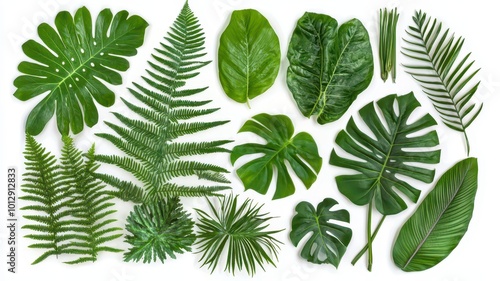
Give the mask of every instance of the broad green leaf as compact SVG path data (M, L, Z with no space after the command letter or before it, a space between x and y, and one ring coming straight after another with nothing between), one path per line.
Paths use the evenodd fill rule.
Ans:
M90 128L98 122L98 113L94 100L102 106L108 107L114 104L115 95L103 82L119 86L123 81L118 71L126 71L129 67L129 62L123 57L134 56L137 52L136 48L142 45L146 27L148 23L140 17L135 15L129 17L128 11L120 11L114 17L109 9L102 10L93 25L90 12L85 6L75 12L74 18L68 11L59 12L55 19L55 29L47 23L42 23L38 28L38 34L43 44L33 40L28 40L22 47L24 52L32 61L24 61L19 64L18 69L22 74L15 79L14 84L17 89L13 95L24 102L39 95L48 93L33 109L29 115L26 124L26 132L32 135L38 135L56 112L58 130L63 135L69 135L70 128L75 135L83 130L84 122Z
M307 189L314 183L321 168L322 159L318 154L318 148L312 136L305 132L301 132L293 136L294 128L290 118L284 115L271 115L263 113L253 117L245 123L239 132L252 132L263 138L268 143L264 144L251 143L235 146L231 153L231 163L234 165L239 158L245 155L259 154L259 157L246 163L237 169L237 174L244 184L245 190L252 189L261 194L266 194L270 185L273 175L273 166L277 172L277 184L273 199L278 199L292 195L295 191L295 187L287 168L286 161L295 173L300 179Z
M399 194L407 196L412 202L416 202L421 192L398 175L429 183L433 181L435 171L430 169L415 165L415 163L432 164L440 163L440 150L435 148L439 143L438 137L435 130L428 130L437 123L428 113L410 123L408 119L420 105L412 93L400 96L393 94L381 99L375 103L382 114L379 118L375 104L371 102L362 108L359 112L361 118L375 138L362 131L351 116L345 129L338 134L335 141L339 147L356 159L340 157L333 148L330 159L330 164L341 167L352 169L359 173L354 174L337 176L336 181L339 191L357 205L364 205L369 203L373 200L378 211L385 215L397 214L408 207Z
M246 10L239 10L232 13L229 24L221 35L218 53L218 61L219 79L226 94L232 99L241 103L247 103L252 99L263 93L272 86L277 76L280 66L280 50L279 39L266 18L256 10L250 9Z
M344 254L352 236L352 230L346 227L336 224L330 221L337 221L349 223L349 213L345 209L332 211L331 208L339 203L331 198L326 198L319 204L316 211L313 205L304 201L299 203L295 208L296 214L292 220L292 229L290 233L290 239L295 247L301 240L311 232L312 234L303 247L301 253L301 257L312 263L319 264L328 263L338 267L341 259Z
M438 264L448 256L458 244L466 232L473 213L474 201L477 189L477 181L478 167L476 158L468 158L459 162L441 176L434 188L425 198L415 212L405 223L398 234L393 250L393 259L396 265L404 271L420 271L428 269Z
M305 13L298 21L290 42L287 56L289 63L287 74L287 84L302 114L307 117L317 114L317 123L323 124L335 121L342 116L360 93L367 88L371 81L374 69L372 51L367 31L359 20L353 19L338 27L337 21L329 16L321 14Z

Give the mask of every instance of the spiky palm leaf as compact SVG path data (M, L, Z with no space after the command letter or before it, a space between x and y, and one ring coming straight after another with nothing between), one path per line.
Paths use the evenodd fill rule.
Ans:
M442 33L442 23L430 17L418 10L413 18L415 26L410 26L407 32L410 38L403 40L410 45L403 48L403 54L419 63L404 65L411 76L420 83L424 91L432 101L444 124L450 128L463 133L465 138L467 153L471 152L466 130L479 114L482 108L482 104L478 105L471 100L478 88L480 82L470 82L480 69L470 70L474 62L469 60L470 53L460 58L460 52L464 43L464 38L460 37L456 39L453 35L449 35L449 29Z
M180 137L216 127L224 124L229 121L216 121L212 122L190 121L190 119L216 112L217 108L203 108L210 100L195 100L186 98L203 92L206 88L184 89L187 80L198 75L198 70L210 62L198 60L204 55L204 35L197 19L186 2L165 40L153 56L153 60L149 62L151 69L147 70L148 76L142 77L147 87L137 83L128 91L143 105L139 106L124 99L124 103L136 115L135 119L121 113L113 113L122 125L106 122L115 134L103 133L97 135L108 140L128 156L97 155L96 159L101 162L117 166L133 175L138 181L143 182L141 186L129 181L125 181L108 175L96 174L98 178L119 189L114 195L122 199L137 202L156 202L165 197L214 195L228 187L224 185L230 182L223 174L229 172L220 166L196 161L190 161L183 158L189 156L229 151L222 146L230 141L224 140L185 143L175 140ZM174 183L174 178L193 176L213 182L209 185L185 186Z
M191 251L191 246L195 240L195 235L193 231L194 223L187 212L183 209L178 197L174 197L167 200L163 199L157 202L146 203L136 206L127 219L126 229L131 233L126 236L126 242L133 246L124 255L124 261L138 261L142 259L144 263L149 263L158 259L163 263L166 259L168 254L172 259L176 258L175 253L182 253L186 251Z
M202 266L207 265L212 272L221 260L223 253L227 250L227 256L225 270L234 274L236 270L240 271L244 268L249 275L254 275L258 265L264 270L264 264L268 263L275 266L274 259L277 259L277 254L280 242L273 237L272 235L282 230L265 230L269 226L267 223L272 217L267 216L267 213L261 213L262 205L254 204L251 199L246 199L239 207L237 197L232 195L223 198L219 198L219 207L217 208L208 200L213 216L211 216L202 210L196 209L199 219L197 225L199 229L196 243L199 247L199 252L203 253L200 259Z
M113 247L105 246L104 243L111 241L122 236L120 227L110 227L110 225L117 220L108 217L117 211L111 208L115 204L110 202L113 197L105 190L105 185L101 182L93 177L92 174L98 167L94 158L95 148L93 145L86 155L88 159L85 161L82 152L75 148L72 138L66 136L62 138L64 143L62 151L61 162L62 169L61 173L64 177L66 181L66 189L71 191L74 201L71 205L71 214L73 218L73 224L72 231L76 233L74 238L69 245L73 248L78 250L81 256L74 260L67 262L73 264L97 260L98 252L104 251L111 252L120 252L121 250Z

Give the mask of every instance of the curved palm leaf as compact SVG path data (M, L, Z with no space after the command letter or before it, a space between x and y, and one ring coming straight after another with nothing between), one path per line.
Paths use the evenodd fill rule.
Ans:
M330 210L339 203L331 198L326 198L319 204L316 211L314 206L308 202L303 201L298 204L295 209L297 213L292 220L292 229L290 233L290 239L295 247L299 242L311 232L312 234L303 247L301 253L301 257L312 263L319 264L328 263L338 267L339 263L347 248L352 236L352 232L350 228L333 223L332 221L338 221L348 223L350 218L348 210Z
M413 18L415 26L410 26L406 33L411 37L406 41L410 46L404 49L403 54L417 61L418 64L403 65L408 69L408 73L421 84L423 90L433 102L435 108L439 113L443 123L452 129L463 133L466 141L468 156L470 148L466 130L479 114L482 108L482 104L478 105L471 101L478 88L480 82L475 82L470 86L470 82L479 70L469 71L474 63L469 61L470 53L459 59L464 40L461 36L456 41L454 35L449 35L449 28L441 35L442 24L419 10Z
M339 133L335 141L344 151L361 160L353 160L340 157L333 148L330 159L330 164L359 171L357 174L336 176L336 181L340 192L357 205L365 205L374 200L375 206L380 213L387 215L399 213L407 207L405 202L396 191L397 190L408 197L412 202L416 202L420 194L419 190L413 187L407 182L397 177L398 174L428 183L432 182L435 171L417 166L411 163L437 164L440 159L440 151L433 148L439 144L438 135L435 130L420 134L437 123L428 113L412 123L408 123L408 118L420 104L415 98L412 92L403 96L391 95L383 98L376 102L377 106L381 110L384 120L379 119L374 103L369 103L359 111L361 118L375 136L375 139L362 132L351 117L346 128ZM398 112L394 111L394 103L397 102ZM387 122L388 128L383 124Z
M393 259L397 266L405 271L420 271L428 269L436 265L448 256L458 244L466 232L473 213L474 201L477 189L477 181L478 167L476 158L469 158L459 162L449 170L440 178L435 187L425 198L415 212L405 223L398 234L393 250Z
M14 84L17 88L14 96L23 101L27 100L48 92L47 96L36 105L29 115L26 124L26 132L34 136L40 133L56 111L58 129L62 135L68 135L70 129L75 135L83 130L83 123L90 127L96 124L98 120L98 112L93 100L106 107L113 105L115 98L114 94L101 80L114 85L118 85L122 83L121 75L116 71L126 71L129 67L129 62L123 57L136 55L138 47L142 45L146 27L148 23L140 17L135 15L128 17L129 13L125 11L118 12L114 17L109 9L105 9L99 13L93 31L91 14L86 7L79 8L73 18L68 11L59 12L55 19L56 30L47 23L42 23L38 28L38 33L45 46L33 40L28 40L22 47L25 54L35 62L22 61L17 69L23 74L15 79Z
M288 171L285 161L288 162L293 170L307 188L308 188L315 182L322 165L322 159L319 155L317 146L312 136L305 132L301 132L293 136L294 128L290 118L284 115L271 115L263 113L253 117L245 123L239 132L251 132L256 134L263 138L267 144L250 143L239 145L234 147L231 153L231 163L234 164L241 157L245 155L256 154L261 154L262 156L248 162L237 169L237 175L242 181L246 190L253 189L262 194L266 194L269 188L273 175L273 167L276 167L277 173L277 184L273 199L278 199L292 195L295 191L295 186Z

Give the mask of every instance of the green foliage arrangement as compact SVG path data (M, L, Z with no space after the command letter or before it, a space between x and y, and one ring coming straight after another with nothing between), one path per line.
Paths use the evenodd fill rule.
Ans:
M82 152L74 147L73 140L69 137L63 137L64 144L60 164L52 153L46 151L31 135L27 135L25 153L26 163L26 172L23 176L24 183L22 190L25 194L21 199L31 203L21 209L25 212L30 210L36 214L22 216L35 223L22 226L34 232L25 236L36 241L30 248L45 249L44 253L32 263L36 264L53 255L58 256L65 254L77 255L77 258L67 262L73 264L96 260L99 251L116 252L122 251L104 244L121 236L121 228L109 226L117 220L108 217L116 211L110 208L115 205L109 201L113 198L104 189L104 184L92 177L92 173L98 168L94 158L94 146L89 150L85 161Z
M336 20L327 15L306 12L298 21L290 42L288 49L287 57L290 64L287 71L287 84L302 114L307 117L317 114L317 123L322 124L332 122L340 118L347 110L359 94L368 87L372 79L374 66L371 46L368 33L361 22L357 19L353 19L339 26Z
M255 274L258 266L264 270L264 264L267 263L276 266L274 261L277 257L280 242L273 237L272 235L283 230L265 230L270 226L266 223L272 218L266 213L261 212L262 205L254 204L252 200L247 199L240 205L238 205L238 196L231 195L220 198L218 207L207 200L209 204L212 216L200 209L196 209L199 219L198 223L196 224L199 229L196 243L202 256L200 261L204 267L206 264L212 273L221 261L223 254L227 252L225 271L235 274L235 272L245 269L248 274L252 276Z
M404 271L421 271L431 268L446 258L456 247L466 232L472 217L477 186L478 167L476 158L468 158L459 162L441 176L434 188L425 198L411 217L405 223L398 234L392 253L395 264Z
M415 26L410 26L407 32L409 39L405 39L409 46L403 49L403 54L416 62L412 64L405 64L408 73L420 84L438 112L444 124L452 129L463 133L466 143L466 151L469 156L470 146L466 130L476 118L482 110L482 104L475 103L472 99L478 88L480 82L471 82L479 69L469 71L475 62L469 60L471 52L464 56L460 56L464 40L461 36L457 40L454 35L449 35L449 29L442 33L442 23L418 10L413 18Z
M147 70L148 76L142 77L147 86L134 83L135 88L128 89L140 106L123 99L124 103L133 114L113 113L121 124L105 122L114 133L99 133L98 136L109 141L127 156L107 155L95 155L98 161L119 167L132 175L141 182L141 186L129 181L125 181L114 176L98 173L96 177L116 188L115 196L138 203L159 201L166 197L187 196L210 196L229 188L226 184L230 183L224 174L229 172L218 165L188 160L184 157L230 151L222 147L231 141L226 140L187 142L175 141L180 137L196 133L222 125L229 121L215 121L211 122L191 121L191 119L215 112L219 108L202 108L211 100L195 100L190 97L203 92L206 88L184 89L187 80L198 75L198 70L210 62L198 60L204 55L204 34L197 19L186 2L165 40L153 55L153 60L149 62L151 70ZM208 186L201 183L195 186L186 186L176 183L175 178L194 177L217 184Z
M359 160L340 157L333 148L329 164L358 171L354 174L337 176L336 181L339 191L356 205L368 205L367 235L368 245L353 259L353 265L367 249L368 251L368 271L372 266L372 257L371 244L386 216L396 214L404 210L407 206L400 194L407 196L412 202L416 202L421 192L396 174L400 174L430 184L433 180L435 171L427 168L416 166L415 163L432 164L440 163L440 150L436 149L439 141L436 131L422 132L437 124L428 113L412 122L408 121L410 116L420 105L412 93L400 96L393 94L366 105L359 112L361 118L375 138L368 135L361 130L351 116L345 130L340 131L335 140L336 144L346 152ZM372 235L371 219L373 206L381 213L383 217ZM381 117L377 114L376 105L381 112Z
M300 241L312 231L312 235L307 240L302 249L301 253L301 257L312 263L318 264L329 263L338 268L341 259L345 252L352 236L352 232L350 228L337 224L331 221L345 223L349 223L350 218L348 211L343 209L339 210L330 210L339 203L331 198L325 198L315 209L313 205L305 201L300 202L295 209L296 213L292 220L292 229L289 236L294 246L297 247Z
M389 76L389 72L390 73L394 84L396 81L396 45L397 23L399 18L399 14L397 11L397 7L389 11L385 8L384 10L381 9L379 13L379 53L381 76L382 80L385 82Z
M133 245L124 255L124 261L138 261L143 259L145 263L149 263L158 259L163 263L167 258L166 254L175 260L175 253L181 254L185 251L191 252L191 246L195 240L195 235L193 231L194 223L187 212L183 210L182 206L178 197L151 203L147 203L140 205L136 205L127 219L126 230L132 234L125 237L127 243Z
M272 86L278 74L280 66L281 58L280 46L278 37L266 18L256 10L250 9L245 10L233 11L229 24L221 35L218 52L218 63L219 79L226 94L232 99L238 102L249 104L250 100L262 94Z
M271 115L263 113L254 116L243 125L239 132L251 132L259 136L266 141L266 144L250 143L239 145L234 147L231 153L231 163L234 165L239 158L245 155L258 154L262 154L262 156L250 161L236 170L237 174L242 181L246 189L252 189L262 194L266 194L269 188L273 175L273 166L277 171L277 179L276 190L272 199L278 199L292 195L295 191L295 186L288 171L285 161L288 162L293 170L300 179L307 189L315 182L322 165L322 159L319 155L317 146L312 136L305 132L300 132L294 136L294 128L290 118L284 115Z
M31 111L26 122L26 133L37 136L56 112L57 125L59 132L63 135L68 135L70 130L75 134L81 132L85 124L90 127L94 126L98 121L98 112L93 100L103 106L108 107L114 104L115 98L114 94L101 80L113 85L118 85L122 83L121 75L116 71L126 71L129 67L129 63L124 57L134 56L137 52L137 48L141 46L148 23L140 17L135 15L129 17L129 12L120 10L114 17L109 9L105 9L100 12L93 27L91 15L87 7L82 7L75 13L74 17L67 11L59 12L55 19L56 30L47 23L42 23L38 28L38 33L43 44L33 40L28 40L22 47L24 52L32 61L24 61L20 63L18 69L23 74L15 79L14 84L17 89L13 95L23 101L48 93Z

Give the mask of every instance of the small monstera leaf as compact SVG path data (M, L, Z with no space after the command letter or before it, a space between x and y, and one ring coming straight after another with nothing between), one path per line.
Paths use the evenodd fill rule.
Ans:
M339 28L336 20L327 15L311 13L305 13L298 21L290 42L288 49L287 57L290 64L287 71L287 84L303 116L310 117L316 114L319 125L332 122L340 118L347 110L359 94L368 87L372 79L374 68L372 51L368 33L361 22L357 19L353 19L343 24Z
M249 100L259 96L272 86L279 72L281 55L279 41L278 37L267 19L257 11L252 9L233 11L229 24L220 37L220 42L218 52L218 61L219 79L223 88L225 93L232 99L240 103L249 103Z
M103 106L108 107L114 104L115 95L102 81L114 85L118 85L122 83L121 75L116 71L126 71L129 67L129 63L124 57L136 55L138 47L142 45L146 27L148 23L139 16L129 16L128 11L121 11L114 16L109 9L101 10L93 27L91 15L87 8L82 7L75 13L74 17L67 11L59 12L55 19L55 29L47 23L43 23L37 28L41 40L45 45L33 40L29 40L22 45L23 52L34 61L24 61L19 64L18 69L23 74L15 79L14 84L17 89L14 94L15 98L25 101L46 93L48 94L36 105L27 118L26 127L26 132L32 135L38 135L56 112L58 130L63 135L68 135L70 128L74 135L82 131L84 122L90 128L98 122L98 113L94 100Z
M435 130L428 130L437 123L428 113L410 123L409 118L420 104L412 93L400 96L392 95L386 96L375 103L371 102L362 108L359 112L362 119L375 138L368 135L359 128L351 117L345 129L338 134L335 141L343 150L359 160L356 160L340 157L333 148L330 159L330 164L355 170L360 173L337 176L336 181L339 191L357 205L364 205L374 201L376 208L381 214L388 215L397 214L408 207L399 193L406 195L413 202L417 202L421 191L413 187L398 175L404 176L427 183L433 182L435 170L417 166L414 163L433 164L439 163L440 157L440 150L434 148L440 143ZM377 113L375 105L380 109L382 120Z
M293 137L294 129L291 119L284 115L278 115L260 114L253 117L245 123L239 132L252 132L263 138L267 144L249 143L234 147L231 153L231 163L234 165L237 160L244 155L257 154L262 155L237 169L237 174L244 184L245 190L252 189L261 194L266 194L270 185L273 175L273 166L277 171L277 186L274 194L273 199L277 199L292 195L295 191L295 187L286 166L285 161L288 162L295 173L308 189L314 183L321 168L322 163L322 159L318 154L318 149L314 140L311 135L305 132L301 132Z
M301 253L301 257L312 263L319 264L329 263L337 267L349 244L352 236L352 232L350 228L336 224L330 221L338 221L348 223L350 219L348 211L344 210L330 210L339 203L331 198L326 198L319 204L316 211L313 205L304 201L299 203L295 208L296 214L292 220L292 229L290 233L290 238L294 246L297 246L301 240L312 231L312 235L307 241L303 247Z

